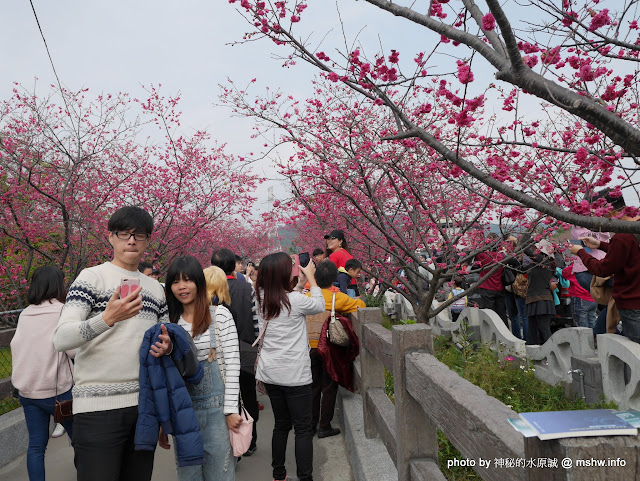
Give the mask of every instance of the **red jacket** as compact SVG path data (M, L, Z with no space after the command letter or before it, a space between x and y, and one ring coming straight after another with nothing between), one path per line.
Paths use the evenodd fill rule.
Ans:
M358 338L353 329L351 322L347 319L341 316L336 316L340 321L345 329L349 337L351 342L349 346L345 347L338 346L330 342L327 337L327 331L331 317L329 316L325 322L321 331L317 349L324 361L326 370L330 378L353 393L355 388L353 380L353 362L359 353L359 343Z
M343 248L340 248L333 252L329 255L329 260L333 262L337 267L339 269L344 268L347 261L353 259L353 256L347 251ZM356 279L351 279L350 285L357 285Z
M482 270L479 274L481 278L498 262L504 258L503 254L499 252L482 252L476 255L476 263L481 267L489 266L486 270ZM478 288L496 291L503 291L502 276L504 268L501 266L486 280Z
M629 309L640 310L640 249L638 242L632 234L617 233L613 236L609 242L601 242L599 249L607 253L602 260L595 259L583 249L579 250L578 254L590 273L600 277L606 277L614 275L614 281L612 295L619 309Z

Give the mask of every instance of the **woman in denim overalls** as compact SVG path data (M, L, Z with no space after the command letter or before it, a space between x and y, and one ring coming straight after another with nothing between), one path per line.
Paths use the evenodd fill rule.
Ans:
M239 358L237 335L231 314L224 306L215 307L209 306L209 300L204 273L198 261L194 257L186 256L177 259L170 267L167 276L166 290L170 321L182 326L193 336L199 360L204 367L204 376L201 382L196 385L185 382L199 421L204 450L204 465L177 467L179 481L233 481L235 477L235 460L230 442L228 428L237 428L242 420L237 413L239 362L237 371L233 368ZM225 355L229 367L226 371L227 384L230 388L225 397L225 384L220 370L225 368ZM160 444L166 443L166 434Z

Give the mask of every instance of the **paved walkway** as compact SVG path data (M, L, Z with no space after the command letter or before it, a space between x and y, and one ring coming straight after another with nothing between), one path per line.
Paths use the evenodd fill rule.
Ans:
M252 481L271 480L271 436L274 420L268 397L264 395L259 395L260 402L265 405L258 423L258 449L252 457L242 459L236 469L236 481ZM323 439L314 438L314 481L353 481L343 434ZM54 481L72 481L76 479L75 470L73 463L73 451L66 436L50 440L45 461L47 479ZM157 447L152 481L177 481L173 450L167 451ZM24 455L0 469L0 481L28 481L26 466L26 456ZM287 470L290 475L295 475L294 439L292 431L287 447ZM339 419L335 419L333 425L338 426Z

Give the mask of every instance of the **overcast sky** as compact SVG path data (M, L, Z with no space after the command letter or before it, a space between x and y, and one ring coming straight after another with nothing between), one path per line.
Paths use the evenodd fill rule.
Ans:
M145 95L140 85L161 84L164 95L182 94L183 127L186 131L206 128L218 141L227 143L230 154L245 155L252 150L259 150L256 143L250 141L251 122L231 118L228 109L214 106L219 92L218 86L230 78L242 86L257 77L256 94L267 85L302 98L310 89L310 81L317 72L304 63L285 70L273 55L285 55L289 52L267 40L232 46L232 42L240 40L249 26L235 10L239 3L231 5L227 0L185 0L181 2L162 0L114 0L107 2L80 0L33 1L57 70L63 85L73 90L88 88L96 95L100 92L129 92L135 97ZM345 46L337 11L339 7L350 43L356 38L366 46L370 57L383 45L386 50L397 49L408 62L418 50L432 50L438 36L405 20L396 18L361 1L349 0L311 0L299 28L315 45L323 38L322 49L331 55L336 47ZM28 0L5 0L3 7L0 42L4 46L0 74L0 94L2 99L8 98L16 81L30 89L37 76L40 92L46 92L54 77L30 4ZM440 57L429 63L430 74L435 63L439 72L452 71L455 65L449 57ZM491 73L491 69L473 68L477 79L473 87L483 88L478 78ZM273 176L274 172L266 161L257 166L259 173ZM257 192L262 202L266 201L267 185ZM284 189L276 187L276 197L285 197Z
M33 1L57 71L64 86L72 89L89 88L91 93L129 91L134 97L144 95L141 85L161 84L164 95L182 94L183 126L185 130L206 128L217 140L228 143L228 152L244 156L253 144L249 139L251 126L250 122L231 118L227 109L214 106L219 92L218 85L231 78L241 86L253 78L258 78L257 87L269 85L300 97L310 90L309 83L316 71L305 65L283 70L279 61L273 59L274 54L286 55L286 51L267 40L232 46L231 42L240 40L248 27L245 21L226 0L187 0L180 2L161 0L113 0L109 2L79 0ZM1 99L10 98L13 82L19 82L29 89L38 77L38 92L46 92L54 77L29 0L4 1L0 42L4 46L0 82ZM385 23L389 20L363 2L339 0L340 12L354 35L367 24L366 34L375 42L377 31L392 28L394 39L401 42L408 31ZM303 18L316 30L315 41L319 41L326 31L334 30L324 44L341 38L335 1L312 1ZM274 173L266 161L257 168L271 177ZM262 201L266 201L266 187L259 192Z

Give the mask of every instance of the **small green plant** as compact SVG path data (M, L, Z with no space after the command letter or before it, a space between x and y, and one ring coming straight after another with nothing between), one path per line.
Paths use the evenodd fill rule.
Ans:
M458 331L457 341L461 348L462 355L464 360L467 361L470 359L472 353L476 350L477 346L477 342L471 339L471 331L467 322L461 322L460 327Z
M385 393L394 404L395 402L394 377L392 373L385 368L384 372L385 378Z
M384 296L376 296L368 294L361 296L361 298L365 303L367 307L379 307L383 305L384 301Z
M416 320L406 319L404 320L398 320L396 324L401 325L407 325L416 324Z

